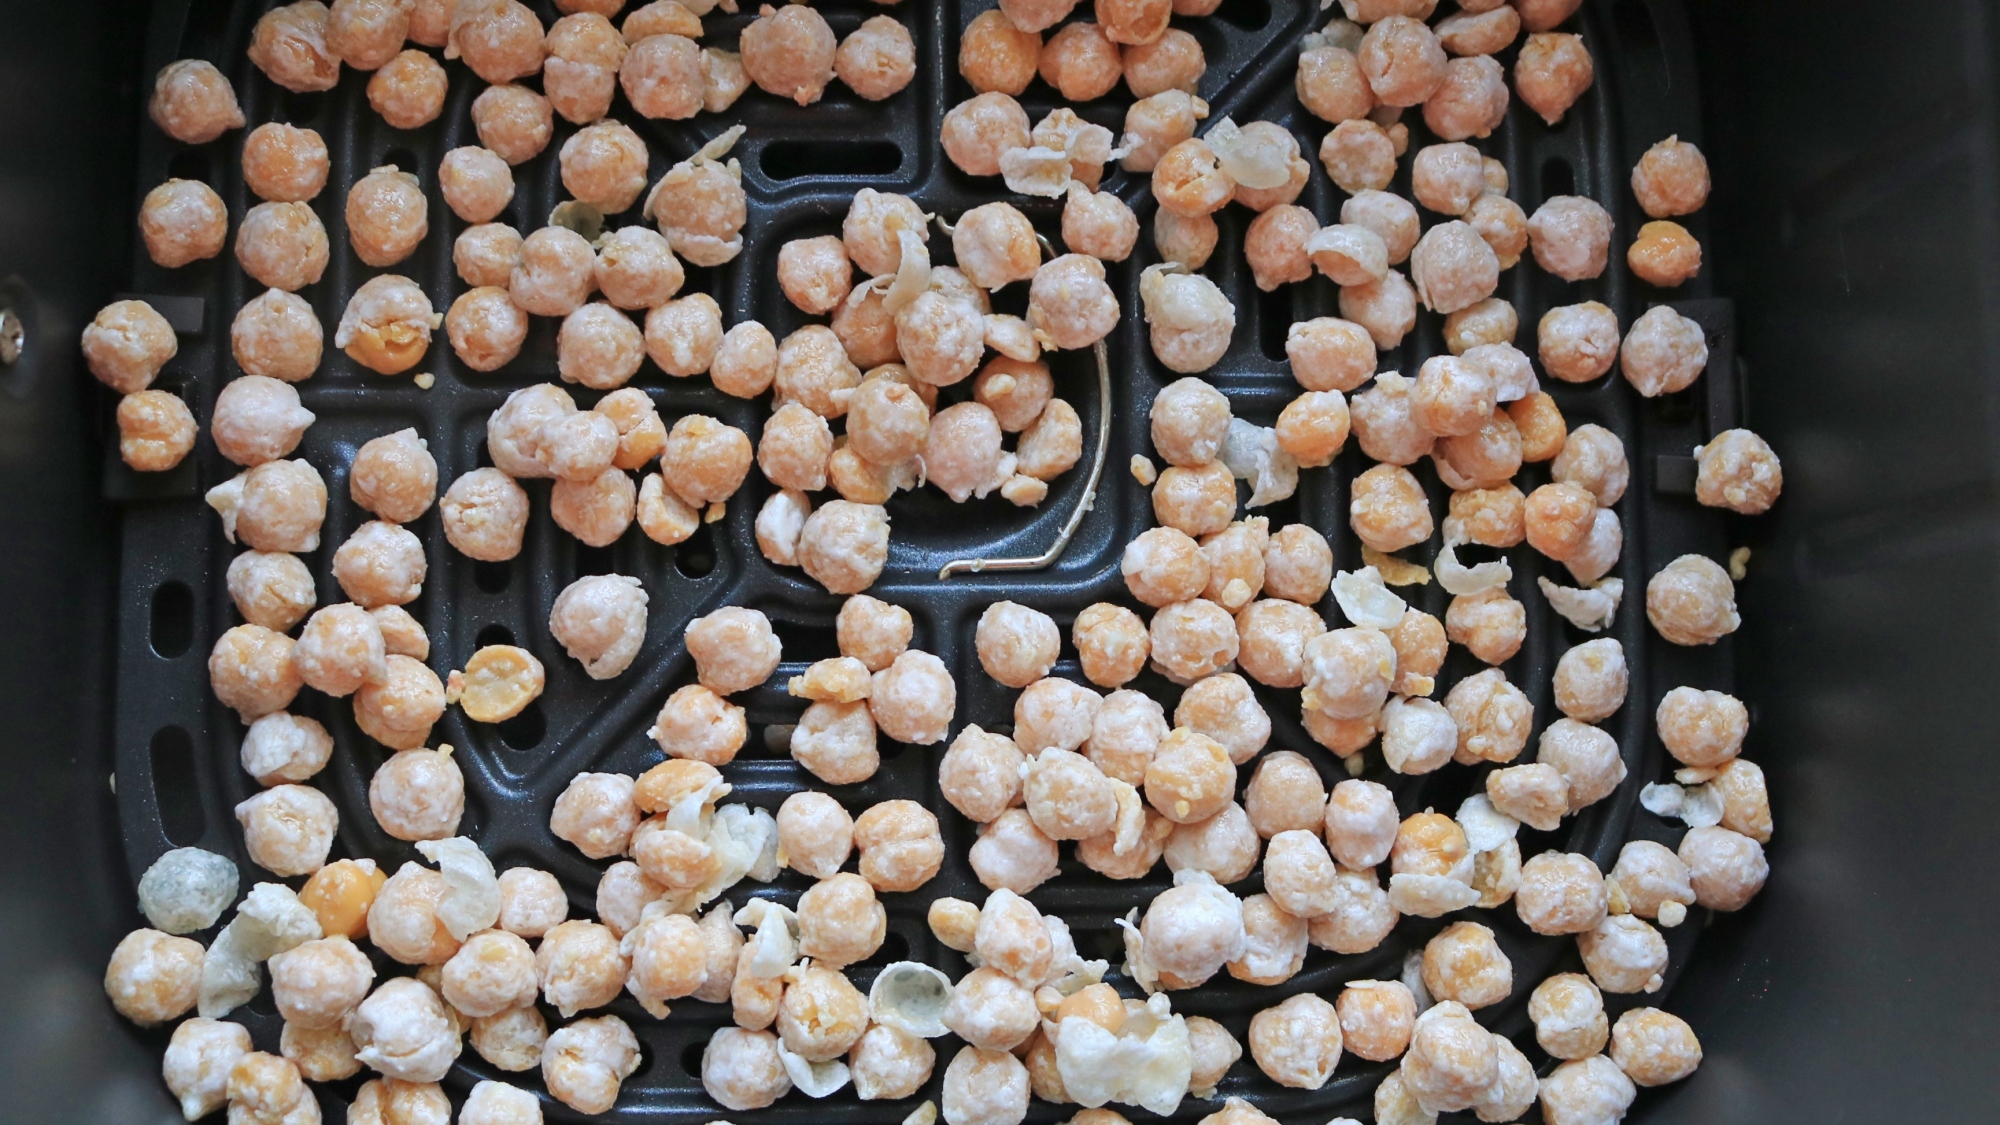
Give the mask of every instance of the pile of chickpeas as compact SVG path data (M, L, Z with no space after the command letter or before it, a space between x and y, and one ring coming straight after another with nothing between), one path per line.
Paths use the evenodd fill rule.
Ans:
M346 466L349 498L371 516L330 553L342 602L321 605L313 574L328 502L325 477L296 454L315 418L297 387L318 372L325 329L299 291L320 282L333 253L315 201L332 163L310 128L260 123L241 140L245 186L261 200L237 221L235 253L260 288L229 333L240 375L216 396L207 429L221 458L242 471L211 489L241 623L215 641L208 666L215 697L244 722L239 761L260 790L236 808L246 856L269 877L243 894L230 859L191 847L162 856L139 884L147 922L115 949L104 979L114 1008L140 1026L174 1023L164 1080L189 1121L226 1107L233 1123L319 1121L309 1084L367 1072L349 1121L450 1122L442 1079L470 1047L509 1074L539 1070L548 1096L583 1114L607 1113L641 1063L641 1042L624 1018L600 1010L627 994L654 1020L682 1001L730 1005L698 1077L728 1112L786 1096L906 1100L928 1085L948 1033L962 1041L912 1122L1020 1125L1031 1102L1145 1104L1215 1098L1246 1045L1219 1022L1171 1012L1174 995L1220 975L1281 989L1304 968L1309 947L1354 956L1380 947L1403 917L1440 918L1509 904L1532 932L1574 938L1583 970L1544 979L1531 990L1544 1073L1476 1014L1512 996L1513 966L1488 925L1451 919L1390 979L1297 994L1258 1011L1246 1050L1282 1086L1317 1090L1345 1053L1395 1067L1374 1094L1377 1121L1433 1121L1438 1112L1518 1118L1537 1102L1551 1125L1621 1118L1637 1089L1690 1075L1702 1058L1694 1031L1651 1006L1612 1017L1605 996L1658 992L1669 970L1664 928L1740 909L1767 878L1772 818L1762 769L1741 757L1749 713L1721 691L1676 687L1654 718L1691 801L1679 848L1634 840L1609 871L1559 851L1523 857L1518 828L1546 831L1644 780L1603 725L1628 703L1630 672L1619 640L1572 643L1551 685L1560 716L1523 761L1537 717L1503 667L1524 645L1529 610L1490 563L1435 576L1456 587L1443 620L1403 603L1395 589L1440 531L1444 548L1528 545L1615 606L1631 462L1613 432L1570 424L1536 372L1573 385L1617 367L1645 398L1686 390L1707 367L1701 326L1667 304L1621 328L1616 311L1591 301L1549 309L1525 354L1500 274L1531 259L1565 281L1601 276L1616 232L1611 212L1587 196L1553 196L1530 213L1509 198L1507 173L1470 143L1493 134L1514 95L1555 125L1589 92L1594 66L1582 35L1562 31L1581 0L1476 0L1435 21L1432 0L1346 0L1299 48L1300 105L1328 126L1317 158L1345 195L1337 223L1295 203L1313 176L1298 138L1270 121L1208 120L1202 43L1174 17L1206 17L1216 0L1001 0L960 32L957 69L975 91L940 126L945 158L968 177L997 177L1009 193L1061 199L1062 254L1047 253L1026 213L997 199L956 217L930 215L912 197L863 189L838 234L783 243L777 283L812 318L782 340L753 319L726 326L713 297L682 293L684 264L737 258L747 209L731 128L648 187L646 144L609 113L618 90L647 119L726 112L751 86L806 107L836 78L870 101L908 86L917 49L891 14L842 39L803 4L767 7L742 32L737 52L698 43L715 0L654 0L613 27L621 0L584 0L547 28L517 0L301 0L266 12L252 33L251 60L270 82L299 93L332 89L343 66L367 72L372 110L395 129L436 120L460 58L485 90L471 104L480 145L447 152L435 173L465 291L438 313L411 278L376 272L347 301L332 342L382 376L415 371L441 328L459 363L489 373L514 361L536 316L558 317L557 382L515 390L486 421L490 466L447 484L422 434L375 437ZM870 781L882 761L877 739L937 748L937 791L949 809L885 798L853 813L835 794L802 787L771 812L726 800L749 713L731 698L768 685L784 646L762 611L724 606L688 624L692 680L668 693L650 728L663 760L638 774L576 774L549 810L549 834L596 864L595 918L573 916L556 874L524 865L500 870L461 835L468 799L457 752L430 737L449 706L479 724L519 716L545 690L546 670L510 643L484 646L441 679L424 625L408 609L423 593L427 559L411 524L435 506L452 549L482 563L520 555L531 510L522 480L549 479L552 521L583 544L602 547L633 524L663 546L724 516L754 463L776 489L754 520L766 560L845 597L835 623L839 655L810 664L786 686L803 716L765 735L826 786ZM1123 316L1105 266L1140 252L1141 218L1100 186L1116 162L1150 179L1157 263L1139 283L1151 350L1175 380L1148 404L1153 454L1131 465L1158 523L1123 548L1123 593L1063 619L1009 599L985 606L974 629L984 674L1017 690L1011 725L958 725L958 685L906 609L865 593L882 575L896 493L930 483L954 500L1041 501L1083 454L1077 408L1056 395L1045 353L1099 343ZM1241 246L1264 292L1321 275L1338 285L1338 315L1292 325L1285 354L1302 389L1267 429L1237 416L1228 395L1201 377L1228 354L1237 310L1202 270L1224 207L1254 212ZM109 304L82 333L91 373L122 396L116 411L124 462L140 473L174 469L200 428L185 398L153 385L178 351L173 326L142 299ZM1701 246L1675 219L1700 210L1710 189L1700 150L1670 136L1631 171L1640 228L1627 267L1663 292L1696 276ZM348 698L359 730L389 751L368 787L370 814L427 861L335 858L339 813L314 782L335 740L292 706L302 689ZM975 966L959 979L900 961L862 990L849 974L883 947L886 895L922 893L947 861L941 815L979 826L967 858L984 902L933 896L932 933ZM594 680L621 676L648 641L648 593L637 577L586 576L554 599L549 634ZM1172 884L1124 919L1121 963L1082 956L1067 924L1027 898L1063 870L1062 844L1076 862L1120 882L1149 878L1163 859ZM423 169L373 168L350 185L343 210L350 248L373 271L406 261L430 234ZM1649 578L1645 608L1669 643L1708 646L1740 625L1732 577L1715 559L1681 557ZM146 194L140 231L162 268L219 256L229 212L208 185L174 178ZM213 63L183 60L161 71L151 117L191 146L247 126L233 86ZM1333 468L1351 435L1368 465L1350 479L1349 525L1371 566L1336 572L1332 530L1246 512ZM1744 428L1696 448L1700 504L1754 516L1782 490L1769 445ZM713 416L668 420L630 383L645 361L729 395L773 402L756 439ZM573 203L526 237L499 220L556 116L580 127L558 148L560 179ZM1483 786L1451 813L1404 812L1379 780L1389 774L1484 770ZM477 1082L456 1112L465 1125L542 1121L530 1090ZM1264 699L1295 689L1305 733L1342 763L1332 786L1311 756L1273 745ZM1439 315L1449 354L1378 373L1381 354ZM275 1054L226 1017L264 985L284 1023ZM812 881L792 907L763 896L738 909L723 896L789 869ZM1116 136L1074 108L1123 83L1134 99ZM1031 124L1016 98L1039 78L1069 104ZM1244 1099L1229 1097L1203 1125L1271 1125ZM1120 1073L1105 1059L1147 1056L1185 1084ZM990 293L1028 282L1026 316L993 313ZM1414 470L1424 459L1452 492L1435 514ZM1452 645L1488 667L1440 682ZM1525 463L1547 463L1550 482L1524 493L1514 482ZM641 210L642 223L599 232L595 216ZM1112 1109L1086 1108L1077 1125L1129 1125ZM1411 152L1411 107L1435 141ZM1083 683L1059 673L1066 631ZM1413 201L1390 190L1406 156Z

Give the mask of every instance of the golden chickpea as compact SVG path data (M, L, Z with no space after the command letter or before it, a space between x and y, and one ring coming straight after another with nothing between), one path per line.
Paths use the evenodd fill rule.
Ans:
M142 203L139 219L140 231L150 258L162 268L175 269L194 261L215 257L221 252L227 233L227 213L219 197L207 184L190 180L170 179L148 192Z
M1636 277L1650 285L1665 288L1677 287L1698 274L1701 264L1701 245L1681 224L1666 220L1655 220L1643 224L1627 252L1627 263Z
M1428 503L1419 481L1407 469L1391 464L1377 464L1357 477L1352 484L1350 504L1350 526L1367 546L1379 551L1390 552L1428 540L1433 529Z
M493 1017L471 1020L470 1041L476 1052L484 1059L500 1070L514 1072L528 1071L539 1065L543 1046L548 1036L546 1023L538 1008L528 1006L509 1010Z
M408 256L428 232L427 201L415 175L400 171L392 165L374 169L355 183L348 193L345 214L350 243L358 257L366 264L380 268L396 264ZM243 252L239 241L239 258Z
M1630 179L1632 189L1645 213L1655 220L1692 213L1705 203L1711 185L1707 163L1698 147L1674 135L1648 149L1633 169Z
M1594 68L1591 56L1578 35L1543 32L1528 35L1515 64L1515 87L1520 99L1551 125L1556 124L1589 88L1594 80Z
M1161 207L1185 218L1211 215L1225 206L1235 197L1236 185L1223 169L1216 154L1205 141L1191 138L1177 143L1162 154L1152 172L1153 192Z
M398 52L378 69L366 85L369 104L392 128L404 130L418 129L436 119L441 113L448 89L448 77L443 67L426 52L412 49Z

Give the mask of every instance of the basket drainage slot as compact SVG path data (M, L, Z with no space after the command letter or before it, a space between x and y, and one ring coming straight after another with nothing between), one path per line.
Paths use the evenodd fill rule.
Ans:
M193 640L193 599L191 589L181 581L169 581L157 587L152 598L149 627L149 643L156 655L170 660L188 652Z
M162 829L168 840L177 846L188 846L199 842L205 834L206 822L197 785L193 741L188 732L180 726L168 726L157 731L150 742L150 760L153 789Z

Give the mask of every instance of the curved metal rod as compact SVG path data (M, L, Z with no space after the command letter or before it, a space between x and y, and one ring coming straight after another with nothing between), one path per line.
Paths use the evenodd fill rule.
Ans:
M1058 560L1078 529L1086 514L1091 511L1106 462L1111 431L1111 381L1106 343L1101 339L1093 345L1097 365L1099 397L1099 421L1097 429L1097 445L1083 495L1049 548L1039 555L1030 557L961 559L948 562L939 570L939 579L945 579L960 573L978 573L990 571L1025 571L1046 568Z

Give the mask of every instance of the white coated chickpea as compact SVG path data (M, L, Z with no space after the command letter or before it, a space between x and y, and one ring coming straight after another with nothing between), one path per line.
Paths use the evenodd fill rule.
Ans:
M162 268L175 269L194 261L217 256L222 250L227 230L227 213L219 197L207 184L192 180L170 179L148 192L142 203L139 216L140 231L150 258Z
M723 1028L709 1039L702 1056L701 1075L703 1086L708 1095L727 1109L742 1111L766 1107L791 1090L792 1084L780 1058L778 1037L770 1032L738 1028Z
M627 775L606 773L582 773L575 776L555 803L550 820L550 833L573 844L588 858L599 859L625 853L639 815L633 801L633 779Z
M1039 1016L1031 990L1019 981L994 968L982 967L971 971L956 983L943 1019L947 1027L972 1046L997 1051L1009 1051L1026 1042L1039 1026Z
M690 623L686 630L686 647L696 666L697 677L704 686L721 694L729 694L750 689L768 680L782 656L782 645L772 630L768 619L761 611L736 607L725 607Z
M1245 790L1243 805L1252 827L1267 840L1280 832L1294 830L1317 832L1322 828L1327 797L1324 784L1309 759L1293 751L1277 751L1267 755L1258 766Z
M429 1083L441 1080L462 1050L456 1026L436 991L413 977L395 977L383 982L354 1008L345 1024L355 1043L357 1060L388 1078L415 1083Z
M1616 713L1624 702L1629 682L1629 674L1622 647L1616 639L1602 638L1570 648L1558 661L1553 680L1554 701L1565 715L1580 722L1600 722Z
M1271 720L1256 699L1248 682L1236 673L1225 672L1208 676L1189 686L1183 693L1174 713L1174 726L1206 735L1222 745L1236 765L1246 764L1262 750L1271 733Z
M614 1015L577 1021L549 1035L543 1049L541 1061L542 1077L552 1096L576 1111L587 1114L606 1113L615 1105L621 1082L638 1069L641 1057L638 1040L625 1022Z
M1024 753L1034 756L1047 749L1075 750L1089 738L1103 699L1094 690L1064 679L1049 677L1032 682L1016 700L1014 709L1015 739Z
M310 304L298 295L273 288L245 304L232 322L231 345L234 358L246 374L296 382L309 378L318 368L323 352L324 332ZM105 378L98 368L99 349L93 347L93 334L106 319L101 312L98 322L84 332L86 358L91 361L93 372ZM138 302L124 302L128 304L147 307ZM172 341L170 328L166 339Z
M460 279L472 286L507 288L514 269L518 267L524 242L518 231L504 223L489 223L469 227L454 240L453 257L454 267Z
M317 871L325 862L338 822L338 813L332 802L316 789L296 784L283 784L266 789L236 806L234 811L245 837L245 847L253 862L279 876L308 875Z
M1646 215L1656 219L1692 213L1705 204L1710 186L1710 175L1706 160L1698 147L1674 135L1650 147L1634 167L1630 179L1632 189Z
M1636 1008L1623 1012L1612 1029L1609 1056L1636 1085L1650 1087L1668 1084L1686 1077L1698 1067L1703 1057L1701 1045L1687 1022L1672 1014L1656 1008Z
M985 1049L968 1045L955 1055L945 1071L940 1099L940 1110L947 1125L1018 1125L1025 1117L1029 1105L1030 1084L1028 1070L1024 1064L1006 1051Z
M440 163L438 181L440 190L454 214L469 224L487 223L499 216L514 196L515 186L511 169L505 160L491 150L474 146L465 146L447 152Z
M1598 987L1586 976L1576 973L1563 973L1549 977L1536 986L1529 999L1529 1016L1534 1021L1536 1038L1542 1048L1557 1059L1575 1060L1588 1058L1603 1050L1608 1034L1608 1023Z
M780 806L776 815L780 854L783 864L816 880L828 878L837 873L852 852L855 823L840 804L830 796L813 790L791 794Z
M422 747L429 739L432 726L442 716L445 706L444 686L435 673L421 662L405 656L391 655L384 658L384 677L364 684L352 697L355 720L364 733L391 749L404 750Z
M380 679L386 674L383 643L379 627L365 609L352 604L342 603L320 608L309 618L292 653L294 665L305 684L334 697L348 696L368 682Z
M1646 921L1630 914L1608 914L1592 929L1577 935L1578 946L1587 971L1601 989L1614 993L1656 992L1664 985L1663 974L1668 964L1668 951L1664 938Z
M1156 395L1150 409L1151 436L1156 450L1169 464L1195 468L1213 462L1220 452L1232 416L1228 400L1209 383L1189 376L1171 384Z
M870 956L880 947L886 932L886 914L870 882L858 874L840 873L816 883L800 896L798 910L800 953L828 968L841 968Z
M428 569L421 542L415 534L398 524L373 519L360 525L334 553L332 572L343 591L359 606L370 609L385 605L407 605L419 596Z
M1166 606L1155 614L1149 629L1152 663L1177 683L1188 684L1223 670L1236 659L1239 642L1234 620L1226 609L1204 598Z
M978 838L969 851L968 859L975 874L990 891L1005 888L1025 895L1056 874L1058 869L1058 845L1041 832L1024 809L1010 808L980 829Z
M1242 881L1255 867L1259 857L1261 841L1241 806L1232 800L1206 819L1190 823L1174 824L1161 853L1171 871L1194 870L1206 872L1218 882L1227 885Z
M620 938L606 926L587 920L568 920L552 928L542 939L534 955L543 999L567 1018L579 1011L603 1006L615 999L625 984L630 964L620 947Z
M420 128L436 119L441 113L448 89L448 77L443 67L426 52L411 49L398 52L378 69L367 83L369 105L393 128L406 130Z
M226 1087L230 1118L242 1125L280 1125L295 1121L311 1122L318 1119L318 1103L305 1085L298 1067L288 1059L258 1051L252 1051L239 1057L229 1070Z
M505 562L520 553L529 512L528 495L513 479L497 468L475 469L454 481L438 504L447 539L455 549L470 558L488 562Z
M1344 1049L1362 1059L1379 1062L1390 1061L1400 1056L1408 1047L1417 1015L1415 999L1408 986L1400 981L1363 981L1348 982L1339 995L1335 1005L1341 1028Z
M991 604L982 614L975 632L975 646L982 666L990 676L1009 687L1024 688L1048 675L1060 652L1061 635L1053 619L1040 611L1008 601Z
M1681 391L1690 386L1706 367L1709 355L1705 332L1699 323L1663 304L1652 308L1634 320L1620 348L1620 366L1625 379L1643 396L1649 398Z
M1587 1058L1563 1063L1541 1081L1539 1090L1543 1119L1551 1125L1587 1125L1594 1122L1620 1120L1635 1099L1636 1091L1632 1082L1612 1060L1602 1055L1594 1055Z
M1342 1052L1342 1028L1335 1005L1312 993L1301 993L1254 1015L1249 1028L1249 1047L1253 1058L1266 1075L1283 1086L1312 1090L1320 1089L1333 1073Z
M910 800L889 800L870 807L854 822L854 840L861 875L880 892L908 892L917 889L937 874L945 854L937 817L922 805Z
M939 792L959 812L975 822L986 823L996 819L1021 800L1021 776L1026 758L1011 738L986 732L974 725L964 728L939 761Z
M1398 920L1399 914L1378 882L1373 869L1354 871L1342 869L1338 875L1339 905L1331 912L1309 921L1309 939L1313 945L1341 954L1364 953L1377 947L1391 931Z
M273 1002L286 1023L309 1029L334 1027L368 995L375 973L366 955L343 935L307 941L269 958Z
M311 207L303 203L265 202L248 209L238 226L235 253L240 267L257 283L283 291L295 291L320 280L330 253L325 230Z
M196 1006L204 961L204 948L193 939L169 935L153 929L141 928L126 935L113 951L104 976L104 989L118 1013L139 1026L149 1026L177 1018Z
M540 1101L529 1091L494 1080L481 1080L474 1085L461 1107L458 1120L461 1125L538 1125L543 1120Z
M945 664L932 654L910 649L897 656L888 668L876 673L868 705L878 727L893 740L924 746L943 740L956 707L956 686Z
M614 574L584 576L564 589L552 605L549 621L550 632L570 657L579 661L592 679L612 679L625 671L636 657L646 637L647 595L638 578Z
M428 510L436 497L437 465L424 440L412 427L374 438L362 445L355 455L348 472L350 495L356 504L385 520L400 524L412 522Z
M1226 465L1217 460L1198 468L1171 466L1160 474L1152 490L1152 500L1155 518L1163 525L1176 528L1191 536L1205 536L1224 530L1237 516L1236 480Z
M1302 968L1309 944L1309 922L1286 912L1271 895L1252 895L1243 902L1246 943L1244 955L1227 966L1231 976L1250 983L1268 986L1281 984L1290 979Z
M1712 644L1736 630L1741 620L1735 603L1734 586L1727 571L1712 560L1700 555L1683 555L1650 577L1646 592L1647 616L1661 636L1673 643L1687 646Z
M163 1058L162 1075L169 1090L178 1101L185 1118L192 1121L223 1107L227 1100L227 1080L234 1063L253 1049L248 1031L240 1024L195 1016L176 1026Z
M1676 852L1688 869L1697 904L1726 913L1741 909L1761 890L1770 870L1761 845L1754 839L1725 827L1714 826L1690 829Z
M508 284L510 295L517 306L534 315L566 317L584 304L594 284L595 256L589 244L580 234L562 227L550 226L534 231L523 242L518 263L512 271Z
M550 929L566 919L569 907L567 896L555 876L548 872L528 867L514 867L499 873L500 914L496 923L502 930L527 938L540 938Z
M464 811L464 778L447 747L443 750L409 749L391 756L372 776L369 789L371 811L384 831L402 840L444 839L454 834Z

